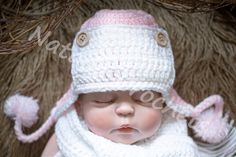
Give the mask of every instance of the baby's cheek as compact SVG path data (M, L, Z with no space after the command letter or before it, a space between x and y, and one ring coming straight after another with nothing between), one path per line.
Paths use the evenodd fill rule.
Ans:
M84 114L85 121L87 124L90 130L95 133L99 135L102 135L112 127L112 118L107 113L98 111L91 111L86 114Z
M162 116L160 112L158 111L152 110L154 111L147 111L149 112L145 113L145 116L143 116L142 126L145 132L146 131L151 132L156 131L157 128L159 128L159 124L160 126Z

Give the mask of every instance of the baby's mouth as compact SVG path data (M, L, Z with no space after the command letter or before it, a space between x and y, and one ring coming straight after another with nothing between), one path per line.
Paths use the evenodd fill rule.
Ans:
M117 130L120 132L125 133L130 133L134 131L134 129L129 127L125 128L121 128Z
M124 133L130 133L136 130L128 125L122 125L121 127L117 129L119 132Z

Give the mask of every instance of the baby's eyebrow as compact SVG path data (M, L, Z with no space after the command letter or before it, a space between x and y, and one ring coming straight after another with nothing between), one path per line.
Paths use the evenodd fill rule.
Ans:
M93 96L98 97L111 97L115 95L115 93L113 92L96 92L98 93L93 93Z
M138 91L133 93L132 96L140 96L146 92L152 93L154 96L161 96L160 93L153 91L149 91L145 90L147 91Z

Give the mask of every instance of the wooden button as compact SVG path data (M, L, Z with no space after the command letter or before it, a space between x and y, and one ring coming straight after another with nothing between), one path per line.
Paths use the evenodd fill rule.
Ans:
M79 34L77 38L77 44L81 47L83 47L87 45L89 41L89 38L87 34L83 32Z
M165 34L161 32L157 32L156 37L155 37L158 44L159 45L163 47L166 47L168 43L168 40Z

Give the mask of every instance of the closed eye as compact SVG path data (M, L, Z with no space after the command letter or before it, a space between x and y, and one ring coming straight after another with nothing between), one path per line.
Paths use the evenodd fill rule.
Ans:
M99 103L105 103L109 104L114 102L114 100L94 100L94 102Z
M152 106L152 101L146 102L143 101L139 99L133 99L133 101L143 106Z
M140 96L138 97L139 96L131 98L133 99L133 101L141 103L152 103L153 99L149 100L142 100Z
M135 102L144 103L142 100L138 99L134 99Z
M151 91L142 91L140 92L141 91L134 93L132 97L133 101L135 101L135 102L145 106L150 106L154 103L153 102L155 103L156 99L157 99L160 97L159 93Z

